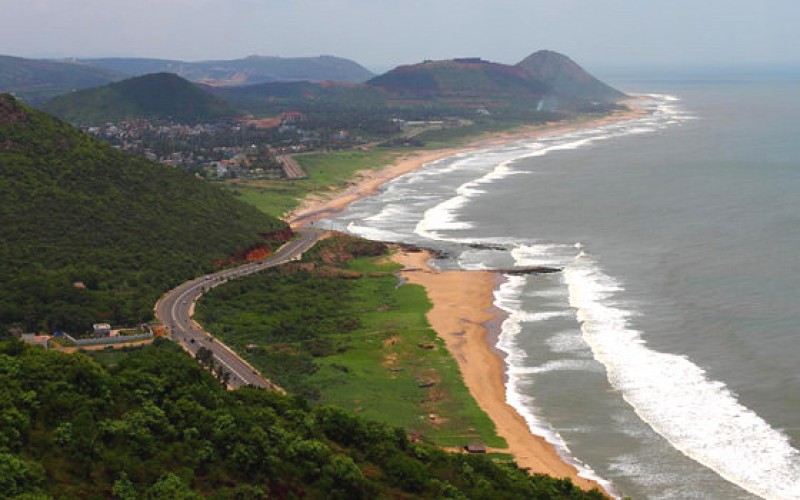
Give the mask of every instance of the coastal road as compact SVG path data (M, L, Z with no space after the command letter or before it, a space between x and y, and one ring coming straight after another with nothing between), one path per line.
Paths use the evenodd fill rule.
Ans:
M325 232L310 228L303 228L296 231L297 237L280 248L269 258L199 277L184 283L164 295L155 305L155 316L169 332L172 340L177 342L193 356L203 347L212 351L215 366L221 366L225 371L230 373L229 387L236 388L246 385L251 385L273 390L281 389L259 374L257 370L224 344L205 331L192 318L196 301L207 290L231 280L244 276L297 259L323 236Z

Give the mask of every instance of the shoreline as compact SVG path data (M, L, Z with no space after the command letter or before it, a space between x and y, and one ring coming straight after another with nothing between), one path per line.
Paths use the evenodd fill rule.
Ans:
M508 442L507 452L513 455L518 465L531 471L561 478L566 477L585 491L596 488L608 496L614 496L598 482L578 475L578 469L559 454L557 449L543 437L532 433L524 418L506 400L506 385L507 381L505 356L496 346L504 313L494 305L494 293L502 276L493 271L440 271L432 269L427 262L434 257L429 251L408 253L399 248L392 258L404 267L399 276L409 282L423 286L433 305L427 316L432 328L444 340L448 350L458 364L464 382L473 398L495 424L497 434ZM429 151L419 150L402 155L392 163L379 169L359 171L350 187L343 191L308 198L284 217L293 229L305 226L343 211L353 202L378 193L382 185L400 176L417 170L429 163L451 156L518 141L568 133L576 130L636 119L648 113L638 102L643 98L635 97L623 102L630 108L602 117L528 126L475 139L464 146Z
M506 144L525 139L533 139L567 133L583 128L594 127L635 119L644 115L648 112L638 104L642 97L632 97L622 102L630 108L597 118L581 118L564 122L547 122L543 124L526 126L499 133L493 133L473 139L463 146L432 150L413 150L401 155L391 163L379 168L359 171L355 173L352 185L346 189L328 194L313 195L301 201L300 205L283 217L293 229L312 224L316 221L330 217L345 210L349 205L358 200L378 193L382 185L396 178L419 169L429 163L455 155Z
M488 325L502 320L502 313L494 304L494 292L501 275L493 271L434 270L427 263L435 257L430 251L408 252L399 247L393 255L393 260L404 267L399 274L406 282L423 286L433 305L426 316L433 329L445 343L448 350L458 364L463 381L479 406L495 424L496 433L507 442L507 449L491 451L511 453L518 466L531 472L545 474L558 478L568 478L581 489L588 490L595 488L607 493L600 483L578 475L579 470L563 459L554 446L541 437L532 433L525 420L506 400L506 365L501 353L495 348L497 332Z

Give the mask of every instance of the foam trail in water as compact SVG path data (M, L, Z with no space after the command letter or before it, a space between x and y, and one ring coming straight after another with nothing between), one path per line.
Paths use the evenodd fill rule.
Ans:
M751 410L743 406L723 383L707 378L705 371L683 356L663 353L649 349L638 331L629 326L630 312L617 302L623 286L604 273L591 258L584 256L578 258L564 270L564 278L568 286L570 304L575 308L585 339L596 357L605 367L610 383L620 391L639 416L681 452L710 468L728 480L757 495L773 499L800 499L800 452L790 446L788 437L773 428Z
M586 362L578 362L580 366L569 361L564 361L560 364L555 362L536 368L525 367L525 361L527 356L524 350L517 346L517 339L522 330L522 324L531 321L544 321L554 317L563 317L569 311L562 311L550 313L528 313L522 309L521 295L528 279L526 276L508 275L505 282L495 291L495 306L507 313L507 317L503 322L496 347L506 355L505 362L507 367L506 400L525 420L532 433L542 437L553 446L561 457L576 468L580 477L595 481L609 492L614 492L613 485L599 476L587 465L579 461L570 451L568 446L559 433L537 415L535 410L536 406L534 398L527 394L522 386L523 376L560 369L586 369Z
M522 173L530 173L513 169L514 163L522 159L545 155L555 151L573 150L592 145L596 142L623 136L655 132L669 126L669 122L677 123L692 117L674 105L666 103L680 100L673 96L650 94L654 101L644 106L652 112L648 116L623 122L607 124L593 129L581 129L560 135L541 138L533 142L520 141L505 148L514 156L494 165L491 170L480 177L466 182L456 189L456 195L425 211L414 232L424 238L445 241L457 241L456 237L445 238L441 231L452 231L473 228L471 223L458 220L458 213L472 199L486 192L480 186ZM448 166L453 171L473 161L480 160L483 154L496 153L503 151L500 147L466 155Z

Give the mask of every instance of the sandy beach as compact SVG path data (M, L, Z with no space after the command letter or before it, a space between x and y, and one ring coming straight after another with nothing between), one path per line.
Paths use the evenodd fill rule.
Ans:
M393 254L393 259L404 267L401 274L408 282L421 285L425 288L433 306L427 315L429 323L446 344L448 349L458 364L464 381L473 397L495 424L497 433L507 441L509 449L493 451L506 451L514 456L518 465L531 471L562 478L567 477L583 489L602 488L599 484L578 476L575 468L564 462L553 447L542 438L531 433L524 419L506 402L504 380L505 368L504 363L487 339L488 331L484 325L494 318L497 312L493 305L493 294L497 281L497 273L486 271L435 271L426 264L433 256L428 251L410 253L399 249Z
M498 273L486 271L435 271L426 264L432 255L427 252L408 252L398 249L393 258L405 268L401 275L410 282L424 286L433 305L427 316L432 327L443 340L459 365L464 382L479 405L495 423L497 431L508 443L507 451L514 456L519 466L536 473L569 478L582 489L603 488L598 483L579 476L576 469L561 458L553 446L531 432L522 416L506 402L504 380L505 364L491 344L486 324L496 317L499 311L493 306L493 295L498 279ZM601 118L552 123L522 128L477 139L464 147L430 151L415 151L401 157L392 164L379 169L358 172L354 184L346 190L305 200L299 208L285 217L293 227L300 227L336 214L358 199L375 194L384 183L444 157L525 139L561 134L582 128L591 128L610 123L635 119L647 113L634 98L626 102L630 109Z

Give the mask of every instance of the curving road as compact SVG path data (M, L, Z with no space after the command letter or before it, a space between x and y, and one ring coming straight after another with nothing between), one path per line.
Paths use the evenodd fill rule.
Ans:
M273 390L282 390L259 374L258 371L224 344L214 338L192 319L195 302L207 290L233 279L244 276L297 259L323 236L324 232L311 228L301 228L296 231L298 237L282 246L269 258L237 267L202 276L182 284L164 295L155 305L155 317L166 327L171 339L177 342L194 357L202 346L212 351L215 364L230 373L229 387L236 388L246 385L251 385Z

